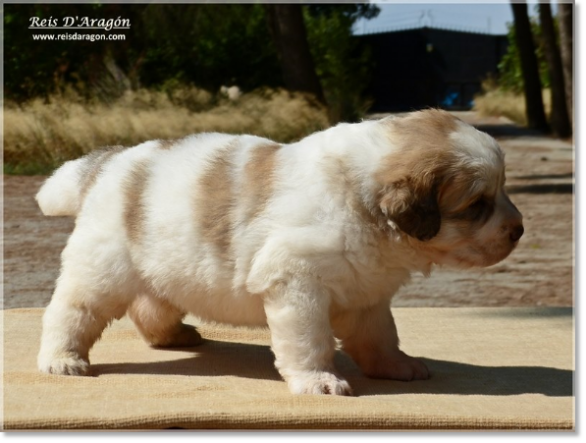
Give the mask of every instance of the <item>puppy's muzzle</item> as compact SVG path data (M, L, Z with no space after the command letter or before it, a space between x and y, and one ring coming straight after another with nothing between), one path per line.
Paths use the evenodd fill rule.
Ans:
M507 213L506 219L509 221L506 225L507 233L512 244L517 243L522 236L524 232L523 222L522 224L523 219L522 215L515 205L510 201L509 197L505 193L505 206Z

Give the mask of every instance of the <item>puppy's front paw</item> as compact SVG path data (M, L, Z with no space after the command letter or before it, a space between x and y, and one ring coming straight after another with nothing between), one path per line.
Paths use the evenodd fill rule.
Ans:
M418 359L411 357L400 351L392 354L391 356L377 360L375 364L363 369L363 371L368 377L389 379L403 381L424 380L429 378L429 371L426 365Z
M337 395L348 396L353 395L351 387L346 380L329 372L308 371L295 375L289 379L288 384L290 389L293 394Z
M60 375L64 375L85 376L90 374L90 364L88 361L76 356L69 355L53 358L47 358L39 357L38 366L39 370L44 373Z

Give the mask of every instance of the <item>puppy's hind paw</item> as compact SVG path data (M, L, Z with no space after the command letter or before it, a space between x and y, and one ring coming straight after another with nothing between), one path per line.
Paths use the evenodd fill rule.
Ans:
M289 379L289 388L293 394L335 395L345 396L349 396L353 395L352 389L346 380L330 372L322 372L312 371L299 374Z
M66 356L50 359L45 359L39 358L38 367L41 372L58 375L62 375L85 376L90 375L90 363L86 360L73 356Z
M176 336L173 343L173 346L180 347L191 347L200 345L203 341L203 339L195 327L185 324L181 324L180 332Z
M379 378L403 381L422 380L427 380L430 376L429 371L426 365L421 361L415 358L409 356L400 351L386 358L382 358L373 365L367 367L363 367L363 371L368 377L375 378Z
M203 343L203 339L195 327L187 324L182 323L175 332L175 333L166 337L158 338L152 340L152 346L156 348L175 348L192 347L197 346Z

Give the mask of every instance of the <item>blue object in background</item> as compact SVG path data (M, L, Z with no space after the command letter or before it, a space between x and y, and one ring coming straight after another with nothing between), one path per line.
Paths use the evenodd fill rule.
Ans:
M440 103L442 107L451 107L457 104L458 103L459 93L457 92L449 92Z

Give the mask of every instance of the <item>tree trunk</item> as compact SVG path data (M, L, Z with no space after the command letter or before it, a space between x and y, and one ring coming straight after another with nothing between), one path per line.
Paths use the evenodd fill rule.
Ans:
M554 27L550 4L548 3L539 3L539 12L546 60L547 60L550 82L552 104L551 111L550 122L553 133L559 137L565 138L571 135L571 127L566 102L564 79L561 56L556 41L556 33Z
M570 122L573 122L573 10L574 6L573 3L562 3L558 3L559 24L560 36L561 56L564 75L566 101Z
M316 73L314 63L311 55L301 8L301 4L265 4L270 27L279 57L285 85L290 90L307 92L312 94L321 102L325 104L325 100L322 88Z
M526 3L511 3L514 18L516 42L519 52L521 67L524 83L524 90L526 109L526 114L529 128L545 131L549 130L545 115L540 81L538 64L527 9Z

